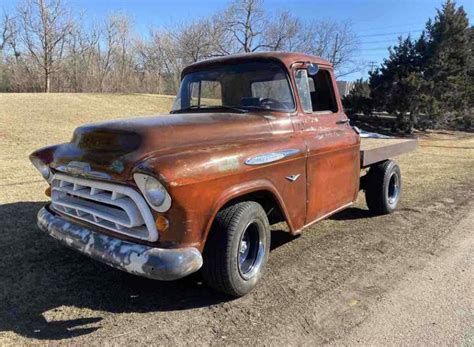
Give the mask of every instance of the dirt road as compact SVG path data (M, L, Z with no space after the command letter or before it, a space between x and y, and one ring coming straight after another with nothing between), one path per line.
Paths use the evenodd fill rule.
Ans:
M466 217L460 221L449 236L441 242L443 249L440 255L426 261L426 266L417 271L410 272L400 280L395 289L385 295L382 300L373 307L369 318L338 342L350 345L360 344L381 345L474 345L474 209L472 204L470 211Z
M96 344L107 343L174 344L192 343L205 344L316 344L327 343L337 345L368 344L463 344L472 344L474 328L473 303L474 178L474 138L471 134L441 135L423 140L418 151L399 158L404 180L404 189L400 209L390 216L373 217L367 210L362 195L355 206L313 226L299 237L290 237L283 224L275 226L272 236L272 249L267 271L260 286L247 297L232 300L207 288L197 275L175 282L162 283L131 276L98 263L59 245L38 230L35 224L35 215L46 200L43 193L46 186L27 161L26 156L34 148L58 140L68 140L74 120L73 113L55 128L47 119L48 103L40 103L38 109L45 113L44 122L35 123L42 138L32 137L20 128L31 124L17 121L10 113L1 114L6 108L0 107L0 120L11 125L8 131L0 131L0 236L0 255L0 345L33 343ZM62 98L58 105L68 110Z

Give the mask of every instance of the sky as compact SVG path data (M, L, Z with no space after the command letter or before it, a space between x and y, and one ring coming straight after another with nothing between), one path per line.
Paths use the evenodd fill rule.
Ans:
M418 36L429 18L433 18L436 13L436 8L440 8L443 0L334 0L330 1L312 0L265 0L265 9L271 13L276 13L283 10L288 10L303 20L325 20L350 21L361 43L357 57L362 61L380 64L388 54L387 47L397 42L397 37L401 35L406 36L410 34L414 37ZM85 11L85 18L99 20L106 17L109 12L121 11L131 16L138 32L146 35L151 27L163 27L186 22L193 19L206 16L226 7L228 1L220 0L73 0L63 0L75 11ZM457 4L463 6L468 15L470 24L474 25L474 0L458 0ZM4 7L8 10L16 5L17 0L0 0L0 8ZM352 80L367 76L367 71L346 76L345 79Z

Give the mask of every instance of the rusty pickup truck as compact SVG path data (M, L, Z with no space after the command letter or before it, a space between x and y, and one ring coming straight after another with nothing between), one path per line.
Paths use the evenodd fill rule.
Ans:
M327 61L313 56L295 53L272 52L235 55L207 60L186 67L182 72L181 85L170 114L111 121L82 126L76 129L70 142L39 149L30 155L30 160L49 184L46 193L52 200L38 212L39 228L71 248L118 269L156 280L175 280L200 270L204 279L210 286L233 296L242 296L253 289L262 276L269 255L272 223L286 222L290 233L297 234L307 227L353 204L360 190L364 190L368 208L376 214L389 214L396 208L401 194L401 175L399 166L389 158L414 149L417 141L400 139L363 139L351 125L343 110L332 67Z

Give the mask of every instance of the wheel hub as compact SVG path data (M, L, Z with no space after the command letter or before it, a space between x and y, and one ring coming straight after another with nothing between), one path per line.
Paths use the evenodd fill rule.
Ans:
M248 248L247 241L243 240L242 240L240 248L240 252L242 255L246 255Z
M241 276L246 279L253 277L259 270L261 266L265 252L260 228L256 223L250 223L243 233L238 248L238 266Z
M388 202L392 205L394 205L398 200L400 192L400 188L399 177L394 172L390 178L387 195L388 193Z

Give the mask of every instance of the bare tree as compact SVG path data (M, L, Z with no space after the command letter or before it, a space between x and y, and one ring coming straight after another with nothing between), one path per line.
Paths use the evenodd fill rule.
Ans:
M66 51L64 77L68 77L64 81L70 89L75 92L80 92L92 87L91 83L93 71L95 52L99 38L99 31L94 24L87 26L82 20L71 31L66 41Z
M13 17L4 13L0 18L0 53L4 54L0 61L0 87L2 91L29 91L50 90L82 92L141 92L176 93L179 87L181 70L187 65L207 58L242 52L252 52L265 50L282 51L297 51L320 56L332 62L339 77L355 71L361 66L355 58L358 48L358 41L350 24L345 22L321 21L304 22L287 10L274 15L265 11L263 0L232 0L224 10L184 24L153 31L147 36L135 35L133 22L123 13L112 13L102 24L91 24L79 15L73 21L60 0L23 0Z
M255 51L260 48L260 40L264 30L266 20L263 5L263 0L235 0L222 15L222 22L225 27L231 34L238 45L238 50L246 53Z
M179 87L181 69L184 67L184 63L179 54L175 40L168 32L164 32L155 30L151 34L151 39L148 44L149 56L149 66L152 66L159 79L160 85L160 91L165 91L173 94L176 93Z
M177 92L179 88L180 78L180 71L184 68L185 64L180 54L175 41L169 33L164 33L166 34L161 35L160 40L161 48L164 59L163 61L165 69L167 75L170 80L171 88L170 88L173 93Z
M2 16L0 20L0 52L2 52L5 48L7 44L9 44L16 33L16 27L14 18L9 14L5 11L3 11Z
M347 75L356 71L360 68L355 58L357 52L359 47L359 42L349 22L317 21L306 23L301 34L301 40L297 45L296 50L319 56L330 61L333 65L336 72L337 77L341 77Z
M162 64L159 46L155 47L151 42L146 41L139 37L135 42L134 49L137 55L137 69L142 75L141 81L143 90L147 92L155 92L161 95L162 87Z
M302 24L300 20L287 11L280 13L275 21L268 21L266 28L263 34L263 42L255 48L260 49L266 49L274 51L279 51L284 50L291 51L298 46L299 38L302 28Z
M217 13L209 18L210 27L209 38L212 43L212 56L223 56L231 54L239 51L240 44L236 41L233 33L229 29L225 20L222 16L223 13Z
M21 36L24 44L36 63L40 66L44 73L44 91L49 93L50 87L51 75L59 71L60 67L60 61L62 57L64 47L65 39L72 29L73 25L66 10L62 5L61 0L26 0L18 9L20 19L22 26Z
M360 67L355 58L356 53L359 47L359 42L349 22L339 23L339 24L333 35L334 39L332 43L328 58L333 65L337 73L337 77L341 77L352 73L358 71Z
M112 71L113 65L113 58L119 44L119 24L122 20L121 15L115 14L109 16L105 24L100 33L100 38L97 42L96 52L97 56L98 84L98 91L103 92L105 88L105 80Z
M176 29L169 34L174 38L179 52L186 63L193 63L213 55L214 43L211 34L211 24L206 18Z

